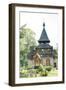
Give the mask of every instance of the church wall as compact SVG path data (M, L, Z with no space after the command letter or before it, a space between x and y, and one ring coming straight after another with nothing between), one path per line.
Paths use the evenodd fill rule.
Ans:
M44 57L41 61L42 66L43 65L46 65L46 61L48 57ZM28 60L28 65L33 66L35 65L34 60ZM54 66L54 61L52 57L49 57L50 63L50 65Z
M50 65L54 66L54 62L52 57L49 57L50 61ZM45 57L41 60L43 61L43 65L47 65L46 64L47 57Z

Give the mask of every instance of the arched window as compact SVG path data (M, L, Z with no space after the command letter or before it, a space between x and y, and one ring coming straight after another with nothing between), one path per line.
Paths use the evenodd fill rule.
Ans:
M46 60L46 64L47 66L50 65L50 58L47 58Z

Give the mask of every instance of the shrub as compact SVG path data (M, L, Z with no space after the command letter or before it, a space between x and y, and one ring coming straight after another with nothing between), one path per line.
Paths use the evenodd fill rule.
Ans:
M28 71L23 69L24 70L20 71L21 74L25 74L29 72Z
M53 66L45 66L45 68L47 71L51 71L52 67Z
M48 74L48 72L42 64L39 64L41 65L37 68L39 69L36 69L36 73L39 74L41 75L39 76L47 76Z
M20 70L20 77L28 77L28 70L24 70L24 68L21 72Z
M41 63L40 66L38 68L38 72L45 70L44 69L43 65Z
M48 74L49 73L45 70L46 71L41 72L41 76L47 76Z

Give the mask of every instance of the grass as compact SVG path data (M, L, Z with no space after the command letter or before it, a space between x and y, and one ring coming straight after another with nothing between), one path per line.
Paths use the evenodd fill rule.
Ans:
M58 69L57 71L54 67L48 74L48 76L57 76L58 74Z

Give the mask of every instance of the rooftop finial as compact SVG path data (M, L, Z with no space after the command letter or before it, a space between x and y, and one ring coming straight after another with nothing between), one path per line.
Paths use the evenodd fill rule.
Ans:
M43 23L43 28L45 28L45 23Z

